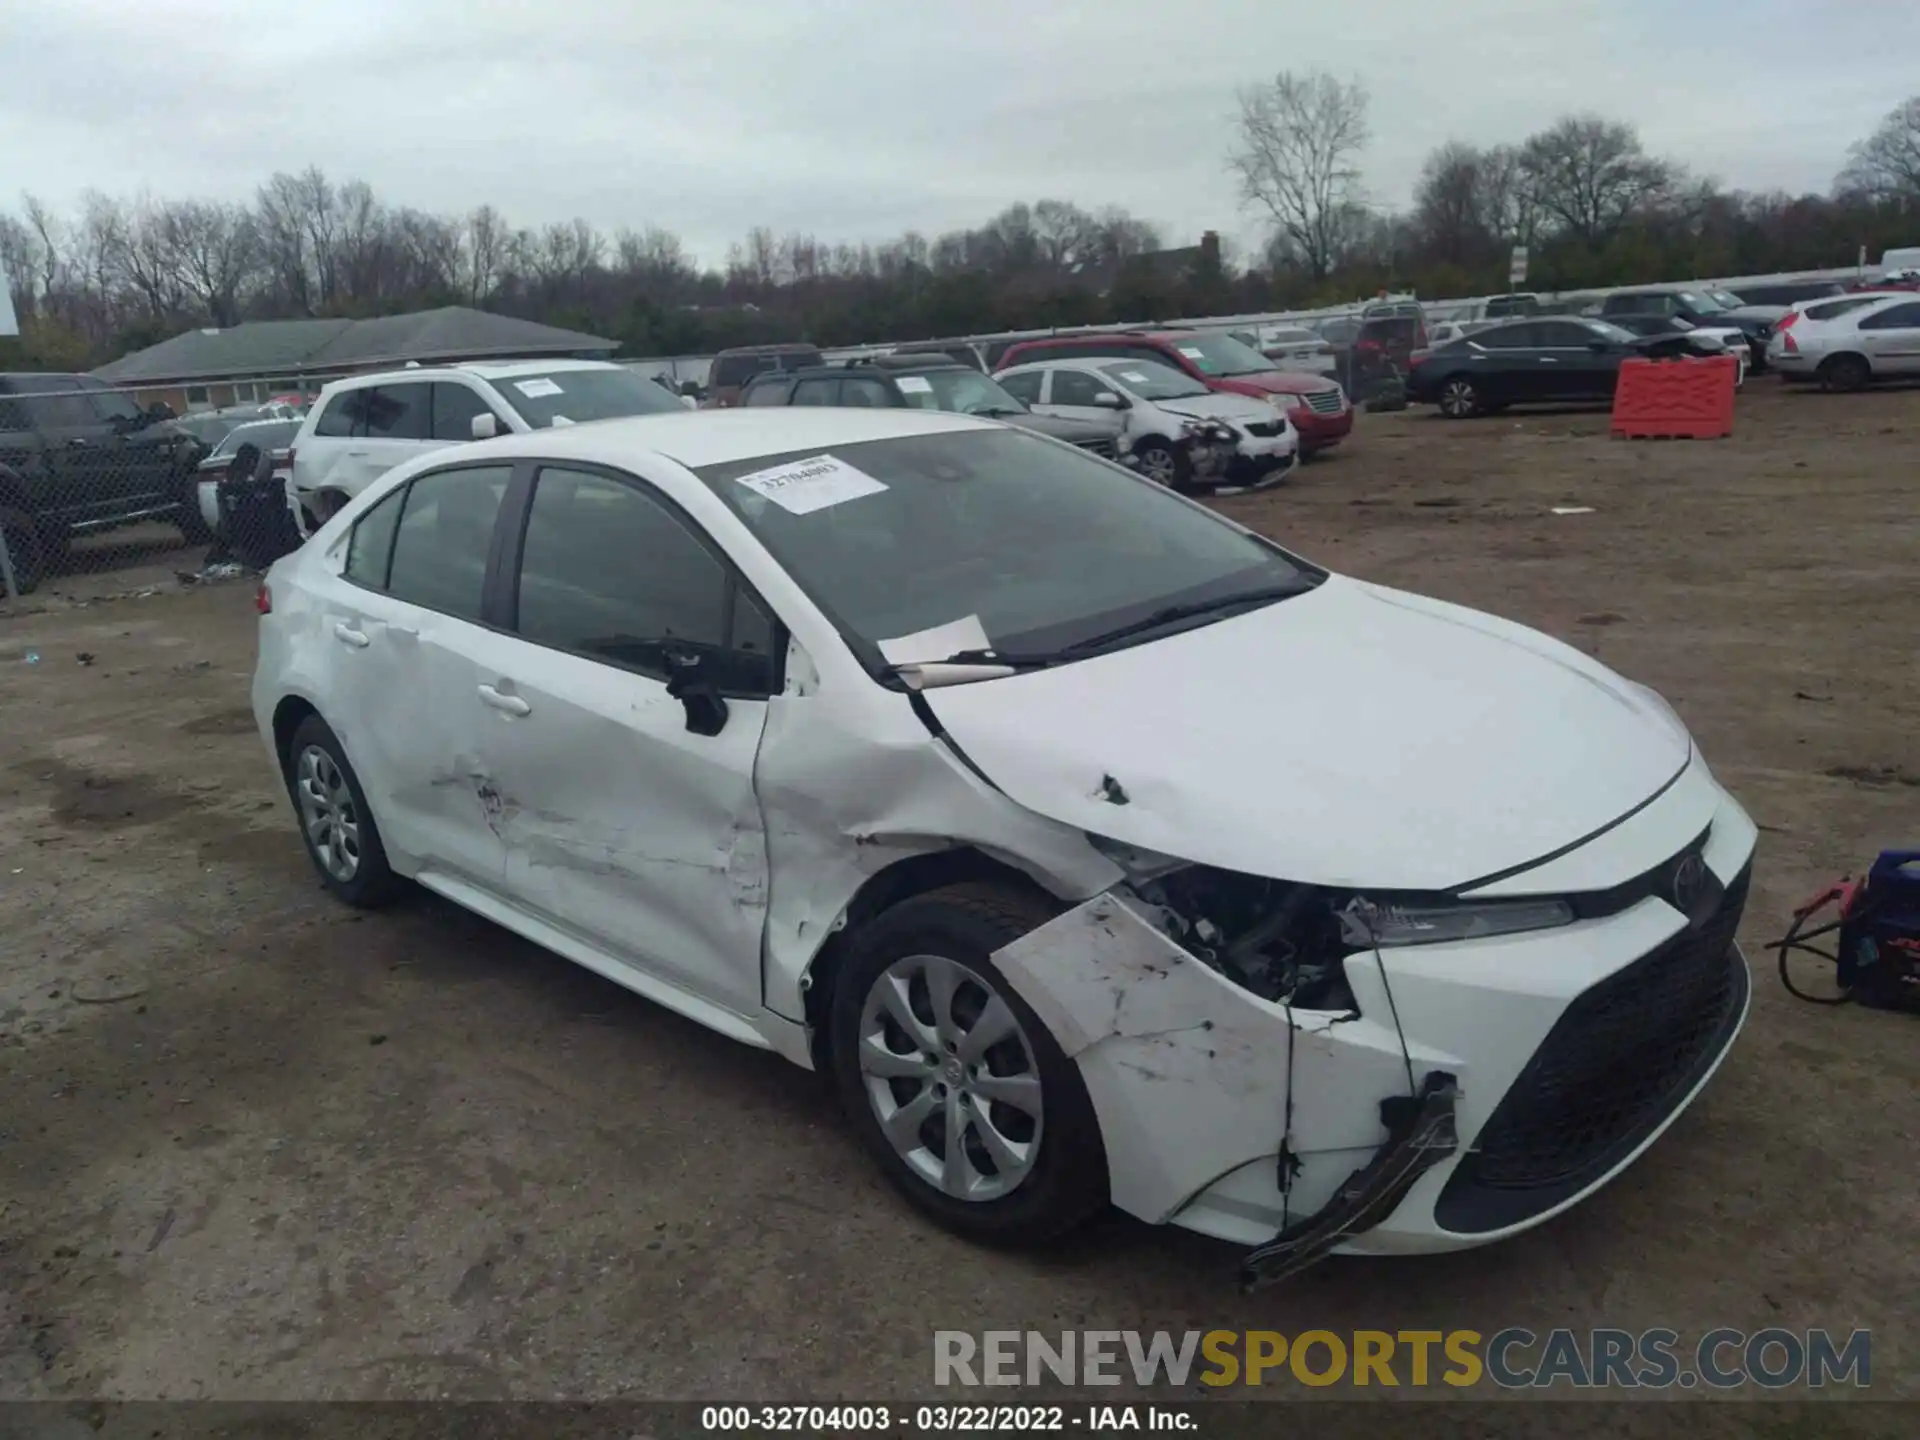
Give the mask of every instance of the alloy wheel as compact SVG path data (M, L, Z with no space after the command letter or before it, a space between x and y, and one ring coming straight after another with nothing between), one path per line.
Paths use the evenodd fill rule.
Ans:
M1172 487L1177 477L1177 461L1173 452L1164 446L1152 445L1138 451L1141 466L1147 477L1164 486Z
M929 1185L956 1199L984 1203L1010 1194L1033 1172L1042 1138L1042 1087L1034 1051L1017 1015L990 980L961 962L922 953L897 960L876 978L864 1001L859 1028L858 1062L864 1089L884 1136L911 1170Z
M1466 418L1473 413L1477 405L1477 395L1471 383L1463 380L1456 380L1448 383L1442 390L1440 404L1441 410L1451 418Z
M337 762L326 749L312 744L302 751L297 763L295 788L304 831L315 856L328 875L341 884L350 883L358 871L362 854L359 818L353 795Z

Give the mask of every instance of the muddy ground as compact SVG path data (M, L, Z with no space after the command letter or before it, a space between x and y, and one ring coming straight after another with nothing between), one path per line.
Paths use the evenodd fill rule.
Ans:
M1920 831L1920 390L1838 397L1786 392L1761 379L1743 396L1731 442L1614 443L1601 413L1527 414L1450 425L1424 412L1363 416L1354 443L1274 491L1221 506L1335 568L1488 609L1565 637L1669 695L1764 833L1743 940L1758 972L1752 1023L1714 1086L1638 1166L1573 1214L1504 1246L1435 1260L1332 1260L1292 1285L1244 1299L1232 1289L1233 1250L1117 1219L1043 1258L981 1251L929 1228L876 1177L815 1085L774 1057L736 1046L428 897L364 919L319 891L246 711L254 625L250 585L181 589L185 550L67 580L0 617L0 1397L927 1397L933 1329L1018 1329L1669 1327L1871 1327L1875 1394L1918 1397L1920 1019L1790 1000L1758 949L1817 883Z

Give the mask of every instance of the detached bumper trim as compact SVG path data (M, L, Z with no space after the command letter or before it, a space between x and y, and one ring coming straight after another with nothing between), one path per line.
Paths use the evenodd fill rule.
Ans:
M1425 1076L1419 1096L1395 1096L1381 1102L1382 1118L1391 1131L1388 1139L1361 1168L1354 1171L1321 1210L1286 1228L1271 1241L1251 1251L1243 1258L1240 1278L1243 1292L1278 1282L1305 1269L1353 1235L1373 1227L1388 1217L1425 1172L1454 1154L1458 1147L1455 1113L1460 1090L1455 1076L1435 1070Z

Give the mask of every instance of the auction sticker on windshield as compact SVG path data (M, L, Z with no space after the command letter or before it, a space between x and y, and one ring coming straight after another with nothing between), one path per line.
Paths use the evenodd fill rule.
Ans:
M1123 371L1119 372L1121 379L1133 384L1149 384L1148 377L1145 373L1137 371Z
M537 377L529 380L515 382L515 388L527 398L542 398L562 394L562 388L549 377Z
M1204 358L1204 352L1201 348L1192 346L1179 346L1177 347L1179 353L1188 358L1198 360Z
M796 515L804 515L872 494L885 492L887 485L829 454L825 454L738 476L735 481Z
M899 376L896 382L900 391L908 393L925 394L932 393L932 386L930 381L923 377L913 376Z

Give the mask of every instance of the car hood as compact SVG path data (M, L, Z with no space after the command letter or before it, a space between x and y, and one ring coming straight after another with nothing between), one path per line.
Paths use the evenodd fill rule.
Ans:
M1227 419L1245 422L1271 421L1280 413L1268 402L1247 396L1225 392L1210 392L1205 395L1152 402L1156 407L1169 413L1190 418Z
M1444 891L1537 861L1605 829L1667 786L1689 762L1692 741L1663 702L1549 636L1474 611L1336 576L1312 591L1226 620L1078 662L983 682L925 690L924 699L957 748L1015 803L1062 823L1191 862L1327 886Z
M1277 371L1262 371L1246 375L1209 377L1209 383L1218 386L1223 385L1247 394L1310 394L1339 388L1324 377L1297 372Z
M1111 422L1105 422L1058 416L1025 413L992 416L1006 424L1072 443L1117 438L1124 426L1117 414Z

